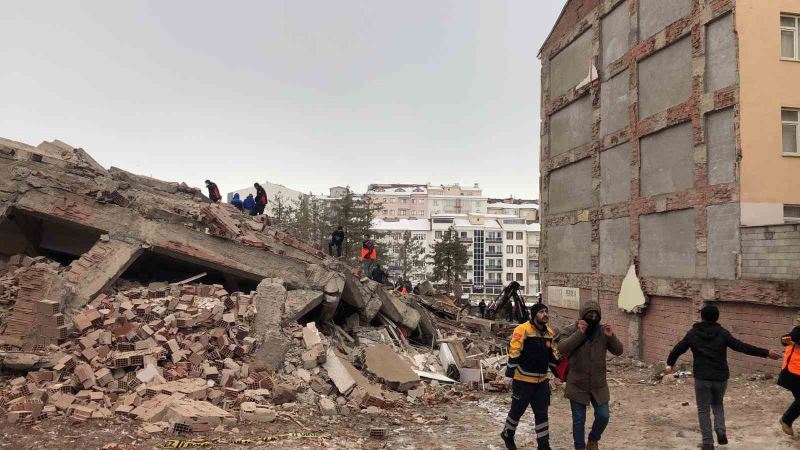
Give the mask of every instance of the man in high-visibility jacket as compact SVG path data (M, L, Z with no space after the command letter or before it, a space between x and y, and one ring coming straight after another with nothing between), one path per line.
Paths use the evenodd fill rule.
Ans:
M800 416L800 316L794 322L794 327L789 334L782 337L782 342L786 347L781 372L778 379L778 384L791 392L794 396L794 400L780 420L780 426L785 433L793 437L794 433L792 426L793 422Z
M364 277L371 278L373 265L377 259L377 255L375 246L375 242L371 239L369 234L365 234L360 255L360 261L362 262L363 274Z
M516 450L514 438L519 421L528 406L532 408L534 415L536 439L538 450L550 450L549 437L548 409L550 402L550 388L548 370L554 371L559 358L557 350L553 347L554 331L548 326L549 318L547 305L539 303L531 307L531 319L515 328L509 345L509 359L505 376L512 378L512 403L501 436L508 450Z

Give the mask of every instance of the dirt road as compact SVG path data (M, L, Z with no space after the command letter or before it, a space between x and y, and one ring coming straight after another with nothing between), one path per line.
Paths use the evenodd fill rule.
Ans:
M323 418L310 411L298 417L301 424L287 420L265 425L242 425L237 432L211 433L209 437L242 438L293 432L323 432L329 437L322 440L288 440L256 446L218 445L207 448L244 449L260 448L425 449L503 449L499 434L509 406L510 394L482 394L478 400L446 403L438 406L388 411L386 415L373 416L363 413L348 417ZM693 450L700 441L691 378L669 385L638 384L647 376L647 369L634 370L615 366L610 373L612 394L611 421L601 443L601 448L618 450L633 449L662 449ZM773 380L750 381L744 377L731 380L725 401L730 443L724 450L743 450L800 449L800 439L794 440L782 434L776 424L791 397L789 393L775 385ZM118 450L157 448L176 436L165 434L150 435L139 431L140 422L91 421L83 424L71 425L60 419L40 423L31 427L5 423L0 424L0 449L94 449L110 443L119 443ZM556 391L553 396L550 412L550 425L553 449L572 449L569 403L563 397L563 391ZM535 449L531 415L528 411L519 425L517 443L521 449ZM373 425L389 428L389 438L383 441L369 440L368 431Z

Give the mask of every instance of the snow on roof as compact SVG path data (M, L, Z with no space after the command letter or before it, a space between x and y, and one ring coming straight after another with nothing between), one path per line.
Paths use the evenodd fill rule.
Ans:
M537 232L541 231L541 224L539 223L529 223L531 224L527 224L527 231L530 231Z
M532 203L517 204L503 203L489 203L486 208L503 209L539 209L539 205Z
M375 219L372 224L372 229L384 231L429 231L431 228L429 220L412 220L406 219L390 220L390 221L379 219Z
M498 222L493 219L489 219L485 220L483 224L471 223L468 219L456 218L454 221L453 225L457 228L461 227L466 228L484 228L499 229L501 228Z

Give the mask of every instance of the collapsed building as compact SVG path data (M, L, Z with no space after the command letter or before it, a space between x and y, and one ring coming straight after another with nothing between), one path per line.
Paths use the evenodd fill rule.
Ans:
M224 204L212 204L200 191L181 183L166 182L99 165L84 151L56 140L34 147L4 139L0 141L0 369L16 374L6 383L0 382L0 408L11 421L28 421L62 415L74 420L120 416L142 420L156 431L206 431L241 420L274 421L279 414L273 406L296 401L313 404L324 414L345 414L363 408L382 408L404 402L443 399L442 387L459 379L484 386L496 378L503 356L492 336L492 322L476 320L456 325L457 308L447 297L401 296L314 247ZM460 395L458 389L449 387L446 395ZM475 339L469 330L481 333L486 339Z

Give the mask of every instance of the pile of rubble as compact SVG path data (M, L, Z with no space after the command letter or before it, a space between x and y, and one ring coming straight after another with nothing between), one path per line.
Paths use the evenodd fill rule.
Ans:
M467 317L446 296L436 295L428 284L419 294L402 295L359 275L358 270L325 255L318 247L298 240L227 205L210 204L196 189L100 166L85 152L57 141L35 147L0 139L0 409L11 422L30 422L59 415L76 421L114 417L142 421L148 431L172 430L178 432L213 430L241 421L269 422L285 416L293 421L313 407L324 417L343 417L359 412L378 415L410 404L430 404L468 396L467 389L505 389L501 377L505 339L497 340L498 323ZM145 257L155 281L142 283L137 274L124 276ZM172 265L204 269L197 276L174 278ZM49 255L69 264L62 265L41 255ZM215 281L201 285L208 273Z

